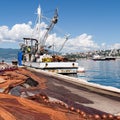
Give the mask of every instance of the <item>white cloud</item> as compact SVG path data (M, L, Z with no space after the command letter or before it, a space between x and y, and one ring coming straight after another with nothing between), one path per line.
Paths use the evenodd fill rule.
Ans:
M73 38L72 37L71 35L70 37L67 42L66 42L64 47L62 51L63 52L79 52L83 51L94 50L102 48L120 48L120 44L117 43L113 45L106 46L106 43L101 43L103 44L99 45L98 44L94 42L92 35L89 35L85 33L82 34ZM25 23L21 24L17 24L12 27L11 29L7 26L0 26L0 42L17 42L21 40L21 42L24 37L32 37L36 36L36 33L33 32L34 29L32 29L32 23L30 20L27 24ZM65 39L64 35L63 37L58 37L57 34L53 33L49 35L47 40L46 43L46 44L53 45L53 43L55 47L54 49L58 51L59 51L63 44L65 40ZM43 28L47 28L47 26L43 21L40 26L41 28L39 36L36 37L42 37L45 33L45 29Z
M112 47L109 48L114 49L120 49L120 43L116 43L110 46Z
M6 39L8 35L8 31L9 31L7 26L1 26L0 29L0 39L1 43L4 39Z
M66 42L64 47L63 48L62 52L76 52L85 51L85 50L87 51L93 49L97 49L100 47L92 40L92 36L90 35L88 35L84 33L84 34L77 36L78 37L68 39L68 41ZM47 43L50 44L54 44L55 47L57 51L59 51L65 41L65 37L61 38L62 37L57 37L56 34L53 34L49 36L47 40Z
M21 24L17 24L13 26L11 30L9 30L9 34L8 34L11 39L12 41L12 39L15 40L15 41L23 38L23 36L26 37L30 36L32 34L32 30L30 24L26 24L25 23Z
M84 33L84 34L78 36L74 38L68 40L66 45L65 48L66 50L64 51L73 52L71 51L75 52L86 51L94 49L98 49L100 47L92 40L92 36L90 35L88 35Z
M8 27L9 26L1 26L0 29L0 41L3 42L7 42L5 41L10 42L14 42L19 40L23 38L23 37L27 37L31 35L32 33L31 23L29 22L28 24L22 23L24 24L18 24L14 25L10 30Z

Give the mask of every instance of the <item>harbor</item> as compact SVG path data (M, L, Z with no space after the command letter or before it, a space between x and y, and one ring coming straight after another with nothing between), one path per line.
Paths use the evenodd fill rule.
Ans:
M120 90L116 88L117 89L112 89L98 85L94 84L91 84L81 79L69 77L67 76L49 72L41 70L26 67L28 68L26 69L25 67L19 68L16 67L16 69L12 69L10 70L6 69L6 71L2 72L1 75L0 80L1 80L0 84L1 92L1 97L3 96L4 99L5 96L12 99L17 99L20 101L19 99L24 98L23 100L26 99L31 99L32 101L36 101L36 100L41 103L41 100L37 100L41 95L46 96L49 101L47 104L53 104L50 108L54 110L54 106L60 102L65 106L61 109L68 109L72 111L73 113L70 112L68 116L70 117L72 113L74 117L74 120L79 118L83 119L83 120L87 118L90 120L96 120L95 115L99 118L104 120L113 119L119 120L120 110L119 112L120 105L119 107L120 95ZM9 114L13 114L13 116L17 118L18 117L19 118L18 114L22 114L20 110L15 116L13 112L9 112ZM80 114L82 113L78 111L83 111L84 115ZM58 106L57 111L59 111L59 107ZM8 102L7 101L6 105L10 103ZM4 119L4 114L2 114L2 115ZM61 120L66 120L62 118L61 118ZM3 107L4 111L6 108ZM7 94L11 94L12 95L7 95ZM73 118L69 119L72 120ZM33 103L36 104L38 103ZM29 112L28 115L29 117Z
M83 0L75 1L64 1L60 0L52 2L44 0L40 2L39 0L35 2L31 1L13 1L9 2L5 0L0 3L1 8L0 33L0 120L120 120L120 45L119 41L120 37L119 31L119 20L120 18L118 14L120 10L119 8L120 2L106 1L103 0L99 1L81 1ZM62 29L58 27L62 27Z

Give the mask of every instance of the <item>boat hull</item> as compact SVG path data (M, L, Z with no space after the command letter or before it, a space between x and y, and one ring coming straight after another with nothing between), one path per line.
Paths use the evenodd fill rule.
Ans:
M24 62L23 65L26 66L33 68L40 69L51 72L62 74L76 74L78 69L78 63L74 62Z
M101 58L97 59L92 59L95 61L105 61L116 60L116 58Z

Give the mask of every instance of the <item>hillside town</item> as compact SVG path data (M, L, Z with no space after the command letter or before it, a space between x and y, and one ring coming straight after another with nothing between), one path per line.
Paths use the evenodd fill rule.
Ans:
M94 55L98 55L106 57L104 56L112 56L118 58L120 58L120 49L114 49L112 50L97 50L93 51L81 52L71 53L67 53L66 56L73 59L73 58L78 59L84 58L87 59L92 59Z

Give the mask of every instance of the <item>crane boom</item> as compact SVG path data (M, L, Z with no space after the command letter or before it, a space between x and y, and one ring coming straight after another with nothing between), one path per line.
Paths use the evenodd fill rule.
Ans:
M49 32L53 29L54 25L58 22L58 9L56 9L55 12L54 16L51 21L51 23L47 29L47 30L42 40L41 39L42 43L41 46L45 46L46 41L48 37Z
M70 35L68 35L70 34L66 35L65 40L62 45L59 51L57 52L60 53L68 39Z

